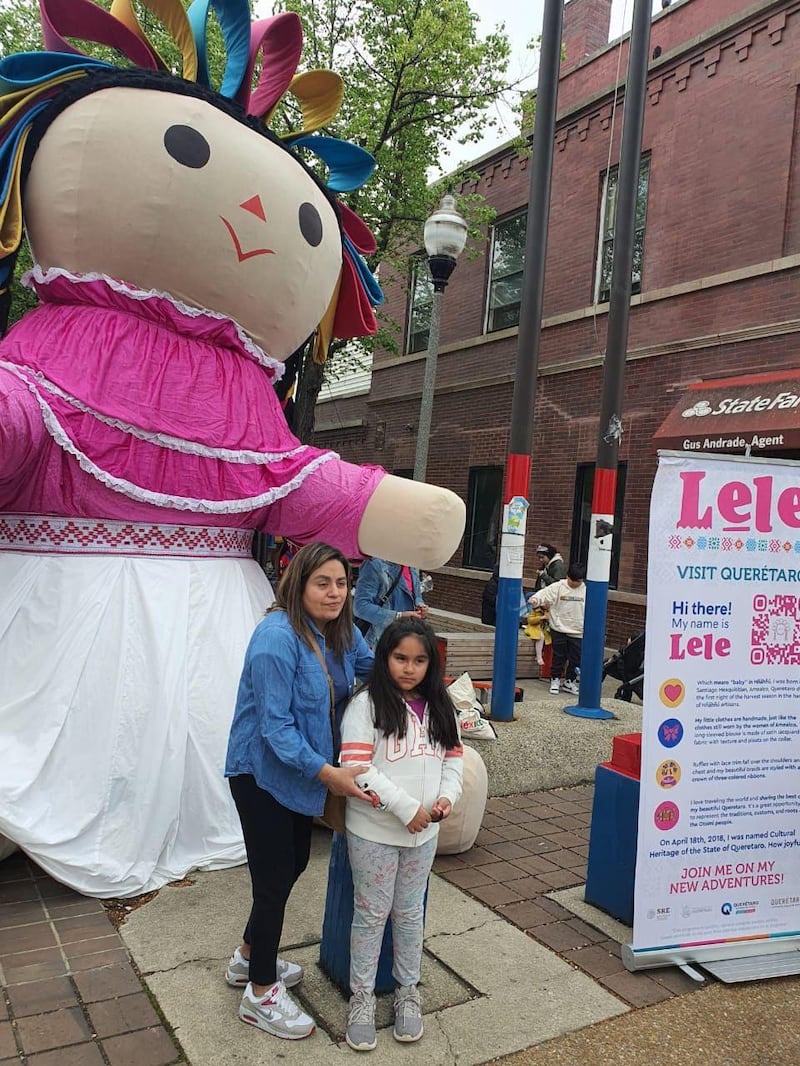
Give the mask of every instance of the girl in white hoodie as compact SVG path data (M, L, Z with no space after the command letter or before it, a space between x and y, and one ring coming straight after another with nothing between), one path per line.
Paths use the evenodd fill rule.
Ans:
M456 713L445 686L435 633L424 621L405 616L389 625L378 640L373 668L366 685L347 706L342 723L341 766L363 765L366 772L355 780L372 797L372 805L348 801L346 813L347 840L354 885L354 915L351 933L350 1002L346 1040L353 1050L372 1050L376 1045L374 985L386 921L391 914L394 950L393 972L396 982L394 1038L404 1042L417 1041L423 1033L422 1012L418 989L423 937L425 891L436 850L438 822L447 817L461 793L462 755Z

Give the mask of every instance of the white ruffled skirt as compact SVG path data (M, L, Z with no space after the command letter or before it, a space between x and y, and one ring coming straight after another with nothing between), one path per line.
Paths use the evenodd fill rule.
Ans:
M223 772L228 736L244 654L253 629L274 597L267 579L255 561L243 558L169 558L103 555L49 555L0 551L0 832L17 844L51 875L84 894L99 897L125 897L153 890L194 870L223 868L245 862L240 825Z

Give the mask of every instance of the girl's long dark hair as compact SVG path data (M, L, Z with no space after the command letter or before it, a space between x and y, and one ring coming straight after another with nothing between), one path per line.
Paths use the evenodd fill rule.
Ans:
M366 685L372 702L375 726L386 736L406 736L408 713L404 700L389 671L389 656L405 637L415 637L421 642L428 656L428 668L419 688L420 695L427 701L429 716L429 735L431 740L447 749L458 746L460 742L454 707L446 688L435 634L430 625L417 618L405 617L394 621L384 630L376 646L374 663Z
M350 592L351 572L349 561L338 549L324 543L316 542L303 546L291 560L276 589L275 602L269 610L283 609L287 614L291 625L297 635L313 650L315 639L302 602L307 582L313 573L327 563L333 561L341 563L347 580L348 592L343 608L338 617L327 623L324 634L326 643L340 660L345 650L350 648L354 643L352 597Z

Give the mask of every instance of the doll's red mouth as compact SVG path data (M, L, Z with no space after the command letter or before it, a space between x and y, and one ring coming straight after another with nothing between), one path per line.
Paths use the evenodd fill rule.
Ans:
M235 230L231 223L223 216L220 216L221 220L227 229L232 239L239 263L256 256L275 254L273 250L269 248L257 248L244 252Z

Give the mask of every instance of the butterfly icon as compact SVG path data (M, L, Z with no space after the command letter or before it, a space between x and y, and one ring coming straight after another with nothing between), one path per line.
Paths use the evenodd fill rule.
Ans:
M663 736L666 741L671 742L677 741L679 736L680 726L676 723L674 726L666 725L662 727Z

